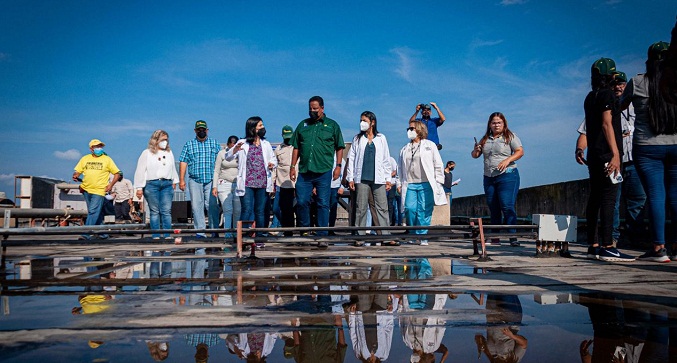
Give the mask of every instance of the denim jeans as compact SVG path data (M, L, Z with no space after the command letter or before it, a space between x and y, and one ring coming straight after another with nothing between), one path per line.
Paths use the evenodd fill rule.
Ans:
M655 244L665 245L666 239L665 233L666 217L666 202L673 222L677 216L677 145L634 145L633 150L633 158L641 181L647 196L647 207L650 214L650 226ZM673 229L669 235L670 241L675 241L674 227L676 223L672 222Z
M613 184L605 172L604 165L600 163L594 163L589 160L588 167L590 182L590 193L586 209L587 229L587 234L588 244L591 245L598 243L604 246L608 246L612 245L613 219L615 205L618 195L619 184ZM599 218L599 229L598 226L598 216Z
M329 206L331 190L331 184L333 173L331 170L324 173L318 173L308 172L299 174L296 183L297 205L297 216L299 227L310 227L310 206L313 187L316 191L317 211L317 226L322 227L327 227L329 223ZM318 231L316 235L326 236L329 231Z
M189 178L187 183L190 196L194 228L198 230L206 229L205 215L205 211L209 211L209 204L211 196L211 182L205 183L201 183ZM203 233L197 233L198 236L207 236Z
M143 191L144 197L147 200L150 217L150 226L151 230L166 229L171 229L171 209L174 189L172 180L166 179L148 180ZM153 233L151 237L160 237L159 233ZM165 233L162 237L167 237L170 235Z
M265 212L268 201L268 193L266 192L266 188L255 188L245 187L245 195L241 199L242 210L241 219L243 221L249 221L254 220L256 224L256 228L268 228L268 217Z
M172 270L172 262L168 261L162 262L155 261L150 263L149 274L151 278L160 278L158 277L166 278L171 276ZM169 251L153 251L151 256L169 256L171 255Z
M490 177L484 176L483 184L488 206L490 210L491 224L496 225L504 224L505 225L517 225L517 218L515 205L520 183L520 176L517 168L509 168L503 173L494 177ZM514 233L516 229L509 229L508 233Z
M240 197L235 196L236 182L225 182L225 181L217 186L218 197L222 207L223 213L223 229L233 229L235 222L240 221L241 209ZM230 232L226 232L226 237L232 237L234 233Z
M434 208L434 194L430 183L427 182L423 183L409 183L407 187L404 205L404 211L407 225L412 226L428 226L430 225ZM411 230L414 234L421 235L427 234L428 230L426 229L420 229L418 230Z
M87 205L88 213L86 220L85 225L99 225L103 224L104 214L104 203L107 201L104 196L89 193L85 191L83 192L83 196ZM108 238L108 234L102 234L98 237L104 238ZM90 239L92 237L89 235L83 235L86 239Z
M623 177L624 181L621 185L622 193L626 206L625 210L626 230L630 232L631 236L639 236L643 228L643 223L641 214L645 205L647 197L643 187L638 173L634 164L625 164L623 172Z
M329 209L330 207L329 215L329 219L328 224L330 227L334 227L337 218L338 198L338 193L339 187L335 187L337 188L331 188L330 196Z

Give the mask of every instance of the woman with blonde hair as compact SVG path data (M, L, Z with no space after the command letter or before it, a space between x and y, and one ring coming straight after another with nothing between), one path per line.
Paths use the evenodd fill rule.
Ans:
M138 199L145 196L150 214L150 226L151 230L164 229L171 229L171 208L174 190L179 181L174 156L169 146L168 133L163 130L156 130L149 139L148 147L143 151L138 159L136 171L134 177L134 185ZM155 233L151 236L155 239L161 238L159 234ZM170 238L168 234L164 234L164 238Z
M429 226L435 205L447 205L447 199L443 188L444 178L444 166L436 144L427 139L428 134L426 126L421 121L410 121L407 131L407 136L411 141L402 148L399 155L398 168L402 172L398 181L398 188L401 192L405 217L408 226ZM427 229L417 229L412 232L418 236L427 235ZM428 245L427 239L420 239L420 245ZM414 240L409 243L416 243Z

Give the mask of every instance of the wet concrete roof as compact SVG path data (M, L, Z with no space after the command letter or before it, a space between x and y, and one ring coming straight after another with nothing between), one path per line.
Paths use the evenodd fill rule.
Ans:
M604 335L609 328L618 332L620 347L636 335L625 326L639 327L646 354L649 345L658 362L670 355L669 345L677 346L677 313L676 263L659 264L647 262L613 263L585 260L585 246L571 244L572 258L534 258L534 240L523 240L520 247L487 246L491 261L478 262L469 239L439 239L426 246L411 245L354 247L349 236L336 238L327 250L267 238L265 248L237 259L234 245L219 239L195 239L185 235L181 245L128 237L89 242L54 236L14 237L3 241L5 268L1 279L3 314L0 320L0 361L31 361L70 355L74 361L118 361L132 356L138 361L153 361L170 346L167 361L201 360L206 345L210 361L239 361L239 350L262 353L268 362L335 360L353 362L372 354L393 362L421 359L440 361L447 351L446 361L488 360L487 356L507 347L495 342L495 328L511 328L510 335L524 337L530 342L525 354L519 346L519 337L511 340L510 349L524 362L580 360L580 342ZM153 262L166 269L164 276L150 276ZM592 353L606 349L601 339L589 349ZM151 251L167 251L167 255L151 256ZM641 251L622 250L635 256Z

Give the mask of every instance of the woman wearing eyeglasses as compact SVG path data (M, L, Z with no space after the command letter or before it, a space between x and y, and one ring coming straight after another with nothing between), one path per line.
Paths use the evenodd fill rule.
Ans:
M350 190L356 194L356 226L365 227L367 220L367 209L369 205L369 199L370 193L373 198L376 211L378 226L389 226L387 192L391 187L391 173L389 148L386 137L377 131L377 120L374 112L366 111L361 114L360 121L360 131L354 138L349 152L346 176ZM387 245L397 245L397 241L389 241ZM389 231L382 231L381 235L389 235ZM359 235L364 235L366 231L358 231Z
M484 189L491 217L491 225L517 225L517 218L515 204L520 182L519 174L515 161L521 158L524 154L520 139L514 133L509 130L507 120L501 112L494 112L489 117L486 131L482 139L475 146L471 154L474 159L484 155ZM515 238L510 238L511 245L515 246L520 245ZM514 233L516 229L510 229L509 233Z
M407 130L407 136L411 141L401 149L398 163L398 167L401 172L398 187L403 197L403 207L406 220L408 226L429 226L435 205L447 205L447 199L443 188L444 178L444 166L436 144L427 139L428 134L426 126L421 121L411 121ZM427 229L412 230L420 238L428 233ZM420 239L420 245L428 245L427 239ZM416 243L414 240L409 243Z

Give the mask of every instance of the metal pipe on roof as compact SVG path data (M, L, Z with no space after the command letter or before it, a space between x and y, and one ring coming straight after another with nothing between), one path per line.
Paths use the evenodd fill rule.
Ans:
M8 210L11 217L14 218L38 218L61 217L83 217L87 216L87 210L59 209L31 208L0 208L0 215L5 215Z

